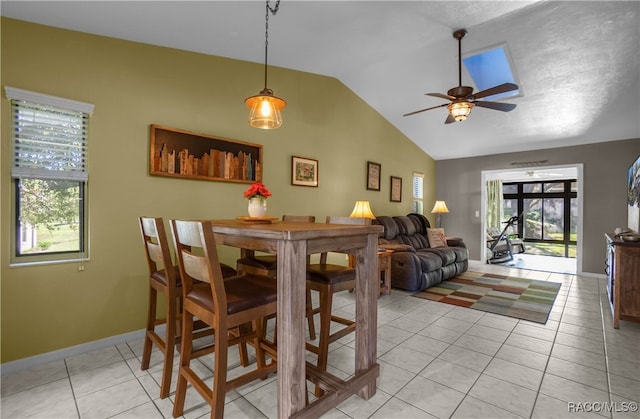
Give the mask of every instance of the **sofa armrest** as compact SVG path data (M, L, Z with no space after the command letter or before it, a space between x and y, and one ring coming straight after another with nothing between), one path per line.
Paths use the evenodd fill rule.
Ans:
M382 249L392 250L395 252L410 252L414 253L416 252L415 248L409 245L401 244L379 244L377 248Z

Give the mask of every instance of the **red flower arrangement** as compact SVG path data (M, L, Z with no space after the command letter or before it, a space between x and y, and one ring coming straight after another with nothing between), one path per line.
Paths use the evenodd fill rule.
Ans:
M267 198L271 196L271 192L267 188L262 182L256 182L251 185L244 193L244 197L248 199L257 198L262 200Z

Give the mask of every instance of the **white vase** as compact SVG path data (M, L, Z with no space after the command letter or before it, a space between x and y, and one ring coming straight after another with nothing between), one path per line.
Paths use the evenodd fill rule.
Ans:
M248 204L248 213L250 217L264 217L267 212L267 203L266 199L260 198L250 198Z

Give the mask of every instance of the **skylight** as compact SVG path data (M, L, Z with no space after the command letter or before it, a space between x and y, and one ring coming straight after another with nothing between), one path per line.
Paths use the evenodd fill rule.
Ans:
M512 62L505 44L478 52L470 53L463 57L463 62L476 87L476 92L480 91L505 83L514 83L520 86L512 66ZM485 100L494 100L512 97L519 95L521 91L519 89L504 93L486 97Z

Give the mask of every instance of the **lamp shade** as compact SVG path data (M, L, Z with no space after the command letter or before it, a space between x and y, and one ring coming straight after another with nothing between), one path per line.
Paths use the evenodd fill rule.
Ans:
M448 213L449 211L446 205L445 201L436 201L432 210L431 213L435 213L437 214L444 213Z
M272 129L280 127L282 124L282 119L281 110L285 108L286 104L284 100L274 96L271 90L265 89L258 95L249 97L245 101L246 105L250 108L249 119L249 124L254 127L264 129Z
M451 115L456 121L460 122L466 120L471 111L471 110L474 105L473 103L464 101L460 102L456 102L449 105L448 109Z
M367 218L374 219L375 217L371 210L369 201L356 201L355 205L350 217L357 218Z

